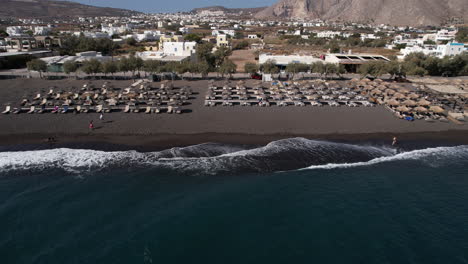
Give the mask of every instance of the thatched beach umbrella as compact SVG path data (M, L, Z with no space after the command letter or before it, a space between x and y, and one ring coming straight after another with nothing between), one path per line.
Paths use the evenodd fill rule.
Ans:
M397 111L404 112L409 112L411 109L405 106L400 106L396 108Z
M423 113L427 112L429 110L427 108L420 106L413 109L415 110L415 111Z
M409 100L405 100L402 104L408 106L416 106L417 104L415 101L411 100L407 99Z
M445 110L439 106L431 106L429 110L435 113L441 113L445 112Z
M385 92L386 94L391 95L395 94L397 92L395 90L391 89L386 89Z
M428 106L432 103L431 102L424 99L420 99L422 100L418 101L418 104L421 106Z
M391 106L399 106L400 104L397 100L393 99L388 101L387 100L387 104Z
M410 90L409 90L405 88L402 88L398 91L401 93L407 94L410 93Z
M393 97L393 98L402 99L406 98L406 96L401 93L398 93L398 92L394 94Z
M416 99L420 97L418 94L412 93L407 96L412 99Z
M382 91L378 89L375 89L373 90L369 93L374 94L380 95L381 93L382 95Z

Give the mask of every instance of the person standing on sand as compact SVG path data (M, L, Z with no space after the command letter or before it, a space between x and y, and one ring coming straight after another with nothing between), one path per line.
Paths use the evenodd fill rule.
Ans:
M89 131L93 131L94 127L93 121L91 120L89 124Z
M103 113L101 113L99 117L99 118L102 122L103 120L104 116L103 118Z
M396 146L398 144L397 137L395 136L393 137L392 146Z

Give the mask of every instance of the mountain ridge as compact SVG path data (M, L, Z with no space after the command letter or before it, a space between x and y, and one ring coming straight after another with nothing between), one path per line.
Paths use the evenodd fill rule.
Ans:
M38 0L0 0L2 7L0 10L0 17L34 18L42 18L46 17L53 18L87 16L123 16L141 13L139 12L130 10L106 7L99 7L81 4L76 2L68 1Z
M255 16L259 18L298 18L319 19L331 21L364 22L369 22L377 24L406 25L410 26L439 25L451 18L458 17L468 21L468 0L279 0L277 3L259 12Z

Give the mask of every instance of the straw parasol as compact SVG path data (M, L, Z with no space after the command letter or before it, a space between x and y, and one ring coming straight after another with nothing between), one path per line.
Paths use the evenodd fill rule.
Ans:
M412 93L407 96L412 99L416 99L420 97L418 94Z
M385 91L388 95L392 95L396 93L396 91L392 89L386 89Z
M394 94L393 97L399 99L403 99L407 97L401 93L398 93L398 92Z
M445 110L439 106L431 106L429 110L435 113L441 113L445 112Z
M387 100L387 104L393 106L399 106L400 104L397 100L393 99L388 101Z
M410 93L410 90L409 90L405 88L402 88L398 91L401 93L407 94Z
M424 99L420 99L422 100L418 101L418 104L422 106L428 106L432 103L431 102Z
M402 104L408 106L414 106L418 104L414 101L412 100L407 99L409 100L405 100Z
M400 106L396 108L397 111L404 112L409 112L410 110L411 109L405 106Z
M424 113L428 111L427 108L420 106L413 109L418 112L423 112Z
M381 92L379 89L375 89L370 92L372 94L382 94L382 90Z

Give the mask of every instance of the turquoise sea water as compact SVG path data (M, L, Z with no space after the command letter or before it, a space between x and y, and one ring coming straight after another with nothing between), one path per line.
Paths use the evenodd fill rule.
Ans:
M295 139L270 143L267 147L246 150L240 147L209 144L152 153L120 152L62 149L6 152L0 152L0 263L426 263L468 263L468 146L429 148L399 153L385 146L360 146Z

